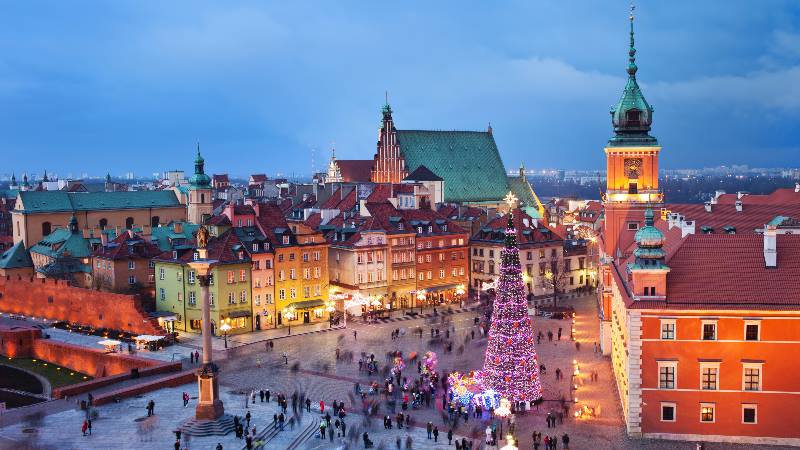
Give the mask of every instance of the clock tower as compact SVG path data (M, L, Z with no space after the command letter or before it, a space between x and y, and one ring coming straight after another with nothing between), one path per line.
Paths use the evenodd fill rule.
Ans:
M653 109L644 98L636 79L638 68L635 62L636 51L634 47L633 14L630 15L630 36L629 63L627 69L628 79L620 100L610 111L615 135L608 141L605 150L607 161L607 187L602 199L605 207L604 236L604 248L606 255L612 258L624 253L633 244L635 233L639 228L646 209L660 205L663 199L658 187L658 157L661 149L656 138L650 135L653 113Z
M612 350L612 279L615 270L614 266L619 267L634 249L634 244L637 233L643 226L642 221L647 210L652 221L653 211L662 206L663 196L658 186L658 159L661 148L656 138L650 135L653 113L653 109L644 98L636 79L638 68L635 61L636 50L634 46L633 11L631 9L630 28L629 62L627 68L628 78L620 100L610 111L614 133L605 148L607 163L607 185L602 197L604 217L600 250L600 268L598 292L598 310L601 322L600 337L600 346L602 353L608 355Z

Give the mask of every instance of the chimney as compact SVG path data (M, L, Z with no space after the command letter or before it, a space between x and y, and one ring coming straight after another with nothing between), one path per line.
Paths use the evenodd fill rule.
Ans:
M777 228L772 225L766 225L764 231L764 251L765 267L777 267L777 250L776 246Z
M735 207L737 212L742 212L743 208L743 203L741 200L737 200L735 203Z
M712 212L712 202L710 201L706 201L704 205L705 207L705 211L709 213Z

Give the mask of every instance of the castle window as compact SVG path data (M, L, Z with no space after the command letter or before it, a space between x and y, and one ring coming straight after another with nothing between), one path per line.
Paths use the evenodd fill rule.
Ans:
M127 217L125 223L125 228L130 230L131 229L133 228L134 220L132 217Z
M158 216L153 216L151 219L151 227L155 228L159 226L160 221L160 217Z
M50 222L43 222L41 226L42 228L42 236L47 236L51 233L52 229L52 226Z

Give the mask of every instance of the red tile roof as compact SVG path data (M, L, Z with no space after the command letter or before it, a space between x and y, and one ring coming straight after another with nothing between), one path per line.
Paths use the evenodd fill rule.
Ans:
M342 178L344 182L369 182L371 177L371 172L374 165L374 160L337 160L337 162Z
M351 188L348 193L344 193L343 188L339 188L328 198L322 206L321 209L337 209L341 211L348 211L355 207L357 203L357 193L355 188Z
M128 232L124 232L105 246L101 246L92 253L92 256L101 258L114 260L121 259L129 259L133 257L139 258L150 259L155 257L162 253L158 246L146 240L139 235L134 233L132 237Z
M533 227L537 221L520 209L516 209L512 219L516 232L518 245L522 246L528 244L533 244L546 242L563 241L562 237L542 222ZM488 241L498 243L504 242L505 236L505 231L508 221L507 215L498 217L487 223L477 232L472 236L471 240L478 241Z
M744 205L753 204L775 204L800 203L800 192L795 192L794 188L780 188L768 194L746 194L740 199ZM737 194L722 194L717 199L717 204L729 204L733 205L739 199Z
M742 211L738 212L733 204L719 204L711 205L711 212L706 212L704 204L665 204L666 209L684 215L687 221L692 220L696 221L696 233L700 233L703 226L713 228L713 233L723 233L722 228L726 226L732 226L736 228L736 233L752 233L757 229L763 229L763 226L779 215L796 218L800 217L800 201L794 203L776 204L743 204Z
M688 235L669 263L670 271L667 277L667 304L694 303L706 305L724 305L728 304L749 305L753 307L775 305L800 305L800 235L777 235L777 267L766 268L763 254L763 237L758 235Z
M225 183L229 182L229 178L228 174L214 174L212 178L214 183L225 182Z

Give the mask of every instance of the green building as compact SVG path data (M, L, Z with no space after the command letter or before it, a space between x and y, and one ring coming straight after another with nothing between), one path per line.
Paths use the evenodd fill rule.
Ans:
M208 258L216 261L211 273L210 295L212 332L217 335L221 335L217 328L225 322L231 326L229 334L245 333L253 330L252 317L251 261L241 242L234 232L228 231L218 237L212 237L207 244ZM174 247L155 259L156 297L156 309L160 312L170 312L176 315L175 330L200 333L201 327L201 287L190 264L198 255L192 241L178 247Z

